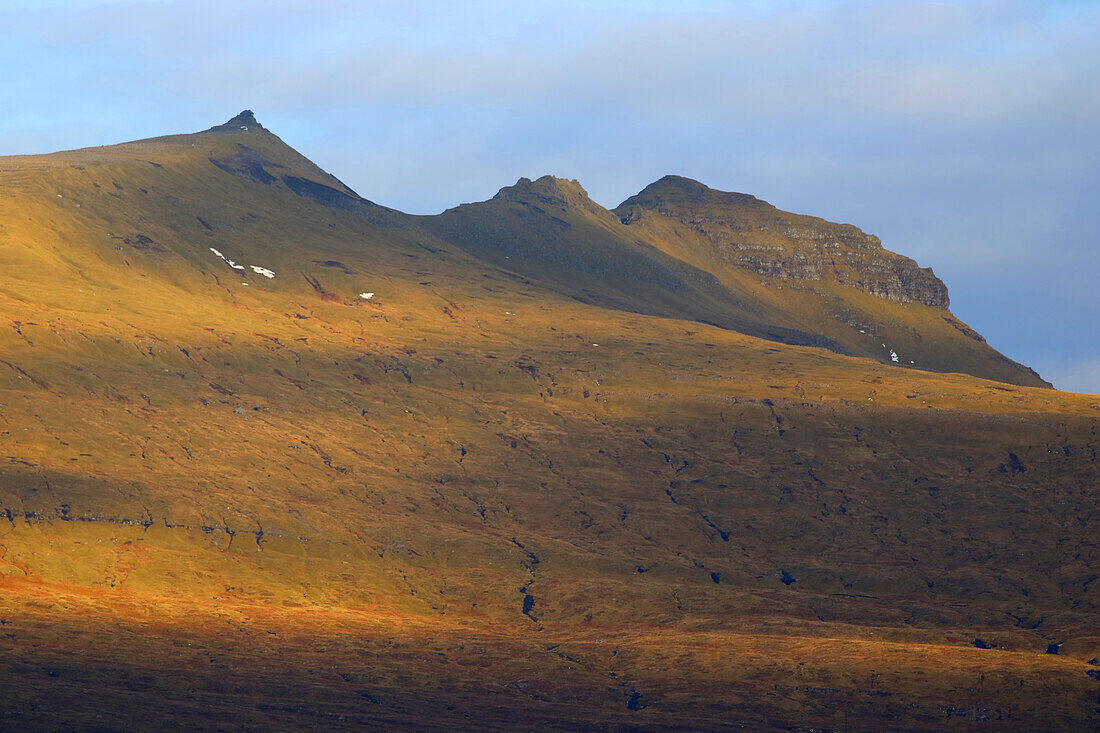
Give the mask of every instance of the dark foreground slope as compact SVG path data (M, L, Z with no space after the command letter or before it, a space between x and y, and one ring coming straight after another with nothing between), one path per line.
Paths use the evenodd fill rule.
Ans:
M519 729L933 729L1090 730L1100 721L1096 519L1098 398L913 369L753 337L711 325L579 300L543 271L529 275L473 251L467 238L363 200L253 123L242 119L205 133L50 156L0 159L0 510L0 730ZM635 248L695 288L694 271L725 274ZM562 246L617 247L595 233ZM499 220L510 231L522 215L509 206Z

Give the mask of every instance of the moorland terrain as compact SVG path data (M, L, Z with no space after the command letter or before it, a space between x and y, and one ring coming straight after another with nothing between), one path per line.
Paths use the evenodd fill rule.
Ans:
M1006 358L950 312L946 286L933 274L854 227L781 211L760 200L669 175L610 211L593 202L576 180L523 179L489 199L429 217L408 215L363 199L245 114L204 132L47 155L0 159L0 730L350 730L354 729L761 730L1095 730L1100 724L1100 552L1097 535L1100 396L1057 392L1032 371Z

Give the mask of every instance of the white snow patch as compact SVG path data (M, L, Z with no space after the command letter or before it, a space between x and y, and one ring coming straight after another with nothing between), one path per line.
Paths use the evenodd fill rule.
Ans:
M593 348L594 347L598 347L600 345L596 343L592 343Z
M213 253L231 267L231 268L244 271L245 267L234 262L233 260L229 259L219 251L216 249L211 247L210 250Z
M365 292L359 294L359 297L365 300L369 300L370 299L374 296L374 292Z
M895 363L899 363L899 357L897 353L893 350L891 348L890 353L891 361Z
M240 125L240 129L243 130L247 131L249 128L246 126L242 125L241 127Z
M254 265L249 266L254 272L270 279L275 277L275 273L271 270L266 268Z

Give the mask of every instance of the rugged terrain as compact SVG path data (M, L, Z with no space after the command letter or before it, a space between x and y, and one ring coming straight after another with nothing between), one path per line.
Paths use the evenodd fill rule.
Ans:
M457 729L900 730L933 729L1090 730L1100 724L1096 447L1100 397L1054 392L1033 372L1004 358L950 313L943 283L855 228L782 212L756 199L668 176L610 212L591 201L576 181L523 179L491 200L419 218L368 202L290 148L246 113L207 132L49 155L0 159L0 514L0 730L453 728Z

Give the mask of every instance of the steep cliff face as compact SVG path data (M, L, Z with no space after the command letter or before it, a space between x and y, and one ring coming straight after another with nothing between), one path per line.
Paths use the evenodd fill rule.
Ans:
M711 243L719 260L728 266L742 268L761 276L780 280L831 281L898 303L919 303L946 310L949 305L947 287L927 268L921 268L911 259L886 250L879 239L851 225L832 223L819 218L784 212L750 195L717 191L693 180L677 176L666 176L625 201L614 210L622 222L631 225L649 212L671 218L690 228Z

